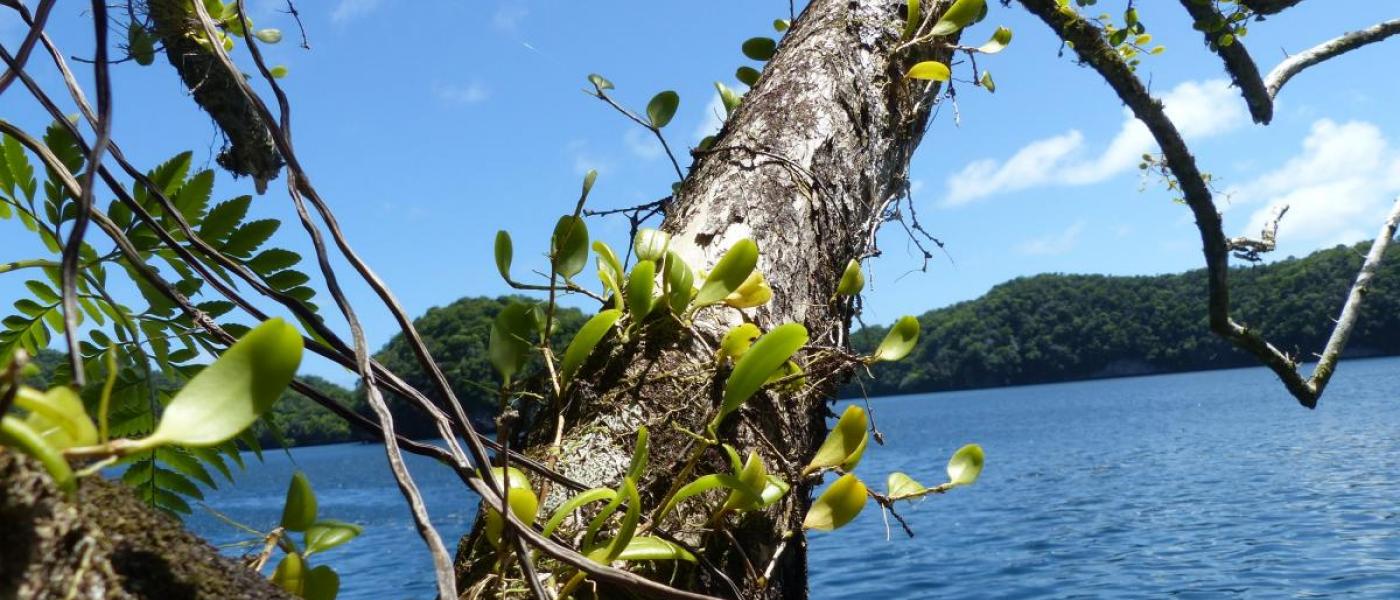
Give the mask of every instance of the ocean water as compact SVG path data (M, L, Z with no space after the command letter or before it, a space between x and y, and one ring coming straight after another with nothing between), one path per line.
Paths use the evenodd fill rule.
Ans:
M978 484L898 507L916 535L909 539L893 521L889 531L873 503L850 526L809 537L813 598L1297 598L1320 597L1400 598L1400 359L1371 359L1344 363L1317 411L1300 408L1265 369L1248 369L873 399L873 416L887 443L869 448L856 474L880 491L889 472L903 470L929 486L941 482L947 457L963 443L980 442L988 457ZM432 598L431 563L376 445L337 445L266 454L265 463L206 496L208 504L240 522L271 529L280 515L283 492L294 466L307 472L320 497L322 516L364 524L364 536L321 557L343 573L342 598ZM426 460L410 458L433 519L451 548L470 525L475 503L451 472ZM250 550L236 543L249 537L204 512L188 519L193 528L236 556Z

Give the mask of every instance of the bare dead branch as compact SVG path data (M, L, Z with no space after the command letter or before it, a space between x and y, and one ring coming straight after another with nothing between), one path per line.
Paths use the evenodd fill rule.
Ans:
M1289 209L1289 205L1281 205L1275 209L1269 220L1265 224L1258 240L1243 236L1232 238L1228 241L1229 248L1233 252L1235 257L1252 262L1258 262L1262 260L1261 255L1275 250L1277 245L1277 231L1281 220Z
M1273 101L1283 86L1293 77L1305 69L1340 55L1370 44L1378 42L1400 33L1400 19L1393 19L1361 30L1350 32L1292 56L1283 61L1266 76L1265 85L1269 99Z

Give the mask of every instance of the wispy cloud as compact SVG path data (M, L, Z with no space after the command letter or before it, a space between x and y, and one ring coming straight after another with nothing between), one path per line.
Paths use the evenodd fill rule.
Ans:
M594 152L585 140L574 140L566 144L566 151L570 158L575 175L583 175L592 169L604 174L612 169L612 161L605 157Z
M380 0L340 0L331 13L331 22L338 24L342 24L357 18L362 17L374 11L380 4Z
M483 84L477 81L463 84L433 83L433 94L442 101L451 104L457 104L461 105L478 103L487 100L490 96L490 90Z
M1097 156L1087 156L1084 135L1076 130L1029 143L1006 160L985 159L972 162L950 178L942 204L949 207L965 205L998 194L1044 186L1076 186L1097 183L1133 169L1145 153L1155 150L1156 145L1146 126L1125 111L1124 121L1115 137ZM1169 91L1163 98L1166 110L1187 138L1198 139L1221 134L1239 126L1247 120L1239 99L1226 80L1211 80L1203 82L1186 82Z
M1277 168L1253 180L1227 190L1233 206L1250 206L1254 208L1242 233L1256 237L1277 206L1286 204L1291 208L1279 226L1280 246L1295 252L1367 239L1374 235L1384 215L1400 190L1400 149L1373 123L1356 121L1341 123L1322 118L1314 123L1299 152Z
M495 29L506 32L513 32L517 30L521 22L529 13L528 9L522 4L518 2L507 2L500 5L492 16L492 25Z
M717 92L704 107L700 122L695 129L693 136L696 142L706 137L717 133L723 127L725 111L723 103Z
M1065 254L1072 250L1078 245L1079 239L1085 227L1084 221L1080 220L1063 230L1025 241L1015 247L1017 253L1028 256L1056 256Z
M645 160L653 160L663 155L664 150L654 135L639 128L630 128L624 135L624 143L632 154Z

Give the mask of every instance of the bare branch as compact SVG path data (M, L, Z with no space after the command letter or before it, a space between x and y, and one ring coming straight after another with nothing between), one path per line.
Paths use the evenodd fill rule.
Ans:
M1261 231L1260 238L1256 240L1245 236L1232 238L1228 241L1229 247L1236 257L1251 262L1258 262L1262 260L1260 255L1275 250L1277 245L1277 231L1281 220L1290 208L1287 204L1275 208L1272 215Z
M1207 42L1223 61L1227 72L1231 77L1235 86L1239 88L1250 110L1253 120L1260 124L1267 124L1272 120L1274 108L1271 95L1266 91L1264 82L1254 61L1242 42L1236 38L1231 44L1221 44L1216 41L1218 33L1207 31L1203 33ZM1207 22L1223 18L1220 12L1210 3L1202 3L1197 0L1180 0L1182 5L1196 22Z
M1400 19L1393 19L1358 31L1350 32L1300 53L1293 55L1282 62L1269 73L1265 81L1268 96L1271 102L1287 82L1301 71L1322 62L1364 46L1381 41L1387 38L1400 33Z
M1264 15L1276 14L1301 2L1303 0L1242 0L1242 4L1259 14Z

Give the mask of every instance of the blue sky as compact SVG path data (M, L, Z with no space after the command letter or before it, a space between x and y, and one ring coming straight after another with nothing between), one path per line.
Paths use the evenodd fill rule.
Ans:
M276 0L252 1L257 27L280 27L288 39L269 51L272 62L286 64L299 154L353 241L414 315L462 296L505 294L489 255L494 231L507 228L515 235L519 268L540 267L549 229L558 215L571 209L582 174L592 167L601 173L590 206L613 209L665 196L673 178L668 162L641 130L583 92L588 72L600 72L617 84L616 98L638 110L660 89L680 92L681 110L666 132L674 147L690 147L714 125L716 79L742 90L733 77L744 38L773 34L768 23L787 14L786 2L725 0L703 3L331 0L299 3L313 49L298 48L294 25ZM865 320L878 323L977 296L1004 279L1044 272L1152 274L1200 267L1199 239L1188 212L1154 181L1141 181L1135 164L1152 143L1093 72L1073 64L1044 26L1018 9L993 4L991 16L966 34L978 42L1000 23L1017 34L1009 50L979 62L997 77L997 94L962 85L956 120L951 105L940 111L911 167L915 202L925 228L948 244L924 273L909 273L922 263L897 226L881 234L885 255L871 264ZM1400 41L1392 40L1306 72L1284 88L1272 127L1253 126L1242 102L1176 3L1139 3L1144 22L1168 53L1146 59L1140 71L1166 100L1206 170L1217 177L1228 234L1253 233L1273 205L1286 201L1294 207L1282 227L1280 257L1370 237L1400 186L1400 80L1389 75L1400 56ZM196 163L211 163L219 141L210 123L190 102L163 58L154 67L116 67L116 137L137 164L152 165L182 150L194 149ZM1346 31L1397 16L1392 2L1328 0L1252 25L1245 41L1265 71L1284 56ZM55 35L70 55L90 52L90 23L80 2L58 5ZM393 323L364 287L351 287L373 346L394 333ZM0 262L44 255L15 221L0 223ZM18 87L0 97L0 116L36 129L48 121ZM258 216L290 218L290 204L277 183L253 204ZM625 220L593 220L594 234L623 244ZM220 173L215 199L249 192L251 185ZM278 235L283 245L310 255L299 227L289 222ZM17 277L0 278L0 298L6 305L23 291ZM22 33L14 21L0 21L0 36L11 49ZM343 382L351 378L340 369L315 362L310 370ZM1098 9L1121 11L1122 0L1104 0Z

